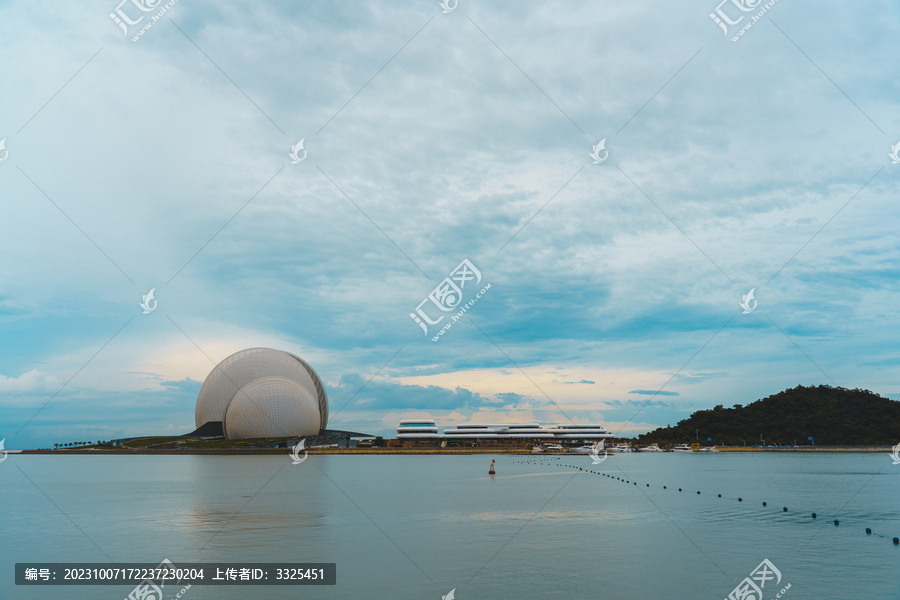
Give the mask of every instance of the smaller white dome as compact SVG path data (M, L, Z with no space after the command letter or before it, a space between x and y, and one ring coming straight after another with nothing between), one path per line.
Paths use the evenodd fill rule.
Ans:
M320 414L317 398L303 385L293 380L283 377L272 376L255 379L241 388L227 407L224 419L225 436L229 439L292 437L314 436L319 433Z

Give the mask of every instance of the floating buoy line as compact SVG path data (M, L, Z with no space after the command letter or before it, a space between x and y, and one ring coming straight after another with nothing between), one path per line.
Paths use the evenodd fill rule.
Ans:
M563 457L559 456L548 456L537 459L513 461L519 464L548 465L551 462L557 462L556 466L566 467L587 473L603 476L609 479L619 481L627 484L631 483L635 486L639 486L637 482L633 482L622 477L618 477L608 473L604 473L573 465L559 463ZM893 537L892 540L893 545L900 546L900 537ZM864 529L866 535L873 535L872 529L868 527ZM840 527L840 519L834 519L833 523L835 527ZM811 518L816 521L818 516L816 512L811 512ZM782 506L782 513L790 512L787 506ZM887 535L873 534L877 537L887 538ZM743 498L739 497L735 499L739 502L743 502ZM701 496L701 491L697 489L696 494ZM763 501L762 506L767 507L767 502ZM493 460L490 473L493 474ZM646 487L651 487L650 483L645 483ZM662 485L662 489L667 489L667 485ZM723 498L720 492L716 497ZM683 488L678 488L678 492L682 492Z

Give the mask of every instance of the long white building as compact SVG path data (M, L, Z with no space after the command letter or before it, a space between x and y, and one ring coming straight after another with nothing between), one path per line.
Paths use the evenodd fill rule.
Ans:
M397 430L397 439L435 439L458 440L501 439L564 440L599 440L615 437L600 424L562 424L545 426L535 422L529 423L473 423L459 424L454 427L445 429L442 436L438 431L435 420L402 420Z
M441 439L443 436L439 435L435 420L401 420L400 425L397 430L397 439Z

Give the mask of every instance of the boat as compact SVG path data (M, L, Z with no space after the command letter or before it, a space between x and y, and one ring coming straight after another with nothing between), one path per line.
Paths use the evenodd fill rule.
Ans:
M675 452L693 452L692 448L689 445L685 444L679 444L674 447L672 451Z
M698 450L700 452L718 452L718 450L716 446L712 446L710 447L703 447Z
M664 452L664 450L659 447L658 444L652 444L641 448L637 451L642 452Z
M560 445L556 444L549 444L544 446L544 450L547 451L562 451L563 449L564 448Z
M584 444L584 445L571 449L571 452L579 454L589 454L602 452L603 449L598 447L595 451L595 445L591 444Z
M623 453L629 453L634 451L629 445L624 443L620 443L615 445L609 449L610 452Z
M538 445L535 445L532 449L532 453L541 453L545 450Z

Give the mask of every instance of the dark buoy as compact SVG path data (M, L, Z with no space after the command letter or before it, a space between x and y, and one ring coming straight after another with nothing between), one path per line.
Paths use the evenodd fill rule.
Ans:
M635 481L634 483L635 487L637 484Z
M492 460L489 471L489 475L494 475L495 473L495 460Z
M814 512L815 513L811 513L813 514L811 515L813 519L816 519L817 518L817 514Z
M647 487L649 487L649 484L646 484Z
M840 523L838 519L835 519L833 522L835 526L839 526L839 522Z
M740 496L738 499L739 502L742 502L742 498Z
M872 532L871 528L866 528L865 532L866 532L867 535L870 535Z
M679 488L678 491L681 492L682 490L682 488Z
M723 496L720 494L718 494L718 497L720 498Z
M667 485L666 487L664 484L663 489L667 489Z
M900 538L896 537L894 537L893 540L893 544L896 545L900 545Z
M783 507L783 512L788 512L788 508L787 507Z
M767 506L767 502L764 501L762 504L764 507Z

